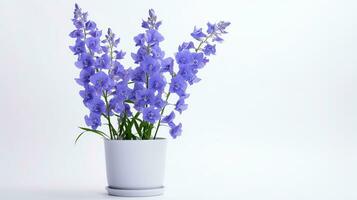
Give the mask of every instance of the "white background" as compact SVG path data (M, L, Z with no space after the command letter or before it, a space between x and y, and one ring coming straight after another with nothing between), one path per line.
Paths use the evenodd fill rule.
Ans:
M146 18L148 8L154 8L163 24L160 30L166 40L161 44L167 54L173 54L181 42L189 40L194 25L204 26L207 21L226 20L232 22L224 43L217 47L217 54L200 74L203 81L190 88L189 109L181 116L184 132L179 139L170 141L167 161L166 192L165 196L148 199L329 199L349 200L357 198L357 159L356 155L357 129L357 5L355 1L321 0L282 1L272 0L231 1L227 0L211 1L206 0L148 1L88 1L80 0L79 4L101 28L105 29L109 26L122 38L121 47L129 53L135 50L132 37L142 31L140 27L141 19ZM84 125L83 117L86 111L78 94L80 87L73 81L80 71L73 65L75 58L67 47L74 42L67 35L73 28L71 22L74 1L40 1L0 0L0 7L0 112L0 199L111 199L105 193L106 186L103 141L95 136L84 136L78 145L73 144L79 125ZM128 66L134 65L128 55L124 64ZM159 135L168 137L167 130L162 129Z

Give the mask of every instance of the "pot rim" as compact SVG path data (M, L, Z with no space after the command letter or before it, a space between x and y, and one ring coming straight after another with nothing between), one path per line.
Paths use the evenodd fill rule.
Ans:
M121 142L125 142L129 143L129 142L133 143L152 142L165 142L169 140L167 138L157 137L156 139L142 140L113 140L105 138L102 139L106 142L114 143Z

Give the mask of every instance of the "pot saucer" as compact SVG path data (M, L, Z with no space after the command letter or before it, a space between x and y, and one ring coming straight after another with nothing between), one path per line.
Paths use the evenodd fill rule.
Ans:
M107 190L109 195L127 197L140 197L151 196L155 196L162 195L164 191L164 187L155 188L145 189L124 189L112 188L107 186L106 189Z

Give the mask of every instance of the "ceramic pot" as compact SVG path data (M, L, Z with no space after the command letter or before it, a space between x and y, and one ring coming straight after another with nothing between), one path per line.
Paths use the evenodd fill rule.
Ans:
M106 164L106 168L108 185L107 190L109 195L122 196L154 196L163 194L164 190L164 185L163 185L165 170L166 150L167 140L162 138L158 138L154 140L110 140L104 139Z

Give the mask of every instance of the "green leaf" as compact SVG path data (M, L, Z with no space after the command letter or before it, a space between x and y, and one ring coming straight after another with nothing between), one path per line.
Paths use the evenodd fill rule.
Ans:
M118 136L122 135L121 134L120 129L121 118L119 117L117 117L117 123L118 129L117 127L118 132Z
M141 139L143 136L141 132L141 130L139 126L139 125L135 119L134 121L134 125L138 134L140 137Z
M81 129L85 131L92 132L97 134L103 137L109 138L104 132L97 130L87 128L83 127L78 127Z
M113 134L118 135L117 131L115 129L111 123L108 124L110 129L111 129Z
M119 126L119 132L122 134L124 134L124 127L126 122L126 118L127 118L125 114L124 116L121 120L121 122Z
M151 133L154 126L152 126L154 125L149 123L145 121L143 123L142 121L143 131L143 135L142 139L147 140L145 139L150 139L151 137Z
M108 136L104 133L100 131L95 130L83 127L78 127L83 130L84 130L84 131L80 133L77 137L75 141L75 143L76 145L78 141L81 136L85 134L83 133L86 133L91 132L101 136L102 137L107 138L108 140Z
M76 145L79 139L86 131L84 131L80 133L75 140L75 143Z
M124 138L129 139L137 139L137 138L132 132L132 128L134 124L134 123L139 116L140 116L140 112L138 112L132 117L131 121L129 118L126 118L126 123L124 125L125 129L124 134L125 134Z
M134 104L134 101L130 100L126 100L124 101L125 103Z
M108 123L106 124L108 125L111 138L112 140L113 138L111 137L117 135L117 133L113 126L112 125L110 120L110 116L108 114L108 116L104 114L102 114L103 117L107 119Z
M141 122L139 129L140 127L140 130L144 129L145 122Z

